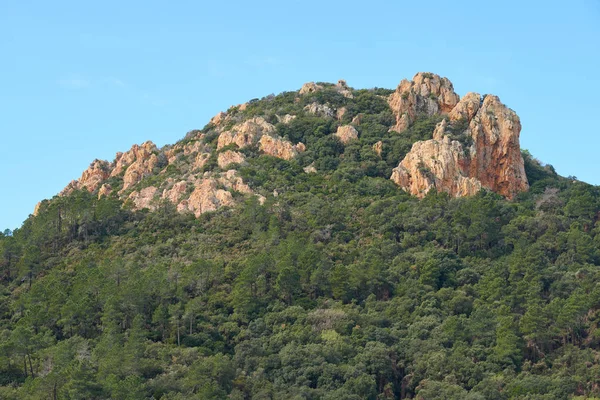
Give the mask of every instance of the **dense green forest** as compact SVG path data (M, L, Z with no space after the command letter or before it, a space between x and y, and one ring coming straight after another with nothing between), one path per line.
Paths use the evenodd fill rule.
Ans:
M240 204L199 216L179 212L166 201L155 211L135 211L114 196L101 197L83 190L45 202L39 214L26 220L20 229L0 235L0 398L5 399L467 399L559 399L600 397L600 188L558 174L523 151L530 190L510 202L486 189L471 197L453 198L431 191L422 201L404 192L389 180L390 173L415 142L429 137L440 117L421 118L405 133L388 132L394 118L382 97L390 92L382 89L354 91L353 100L326 89L295 103L293 92L251 101L246 110L230 110L246 117L261 115L275 124L275 112L299 115L290 124L277 124L278 133L294 143L305 142L308 151L289 161L259 154L254 147L243 149L249 162L238 169L245 182L267 198L263 205L253 196L241 197ZM348 107L341 122L304 113L303 107L313 101ZM344 146L331 133L360 113L359 139ZM204 128L205 142L214 144L216 137L211 124ZM384 143L381 156L372 149L377 141ZM304 173L306 165L315 165L317 173ZM211 162L204 169L217 169Z

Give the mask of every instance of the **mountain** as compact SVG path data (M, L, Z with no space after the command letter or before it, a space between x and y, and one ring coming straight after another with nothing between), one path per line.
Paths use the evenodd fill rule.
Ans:
M600 189L570 177L562 177L519 146L520 118L494 95L467 94L461 99L448 79L431 73L417 73L412 80L402 80L396 89L354 89L345 83L308 82L298 90L251 100L215 115L203 129L190 131L177 143L159 148L150 142L134 146L111 161L97 160L54 198L42 201L20 229L0 235L0 398L13 399L475 399L559 399L600 397Z
M433 188L456 196L473 195L484 187L510 198L529 188L519 145L520 123L517 115L501 103L497 97L468 93L461 101L449 80L430 73L417 73L411 81L403 80L394 92L386 96L385 91L353 91L343 80L334 85L307 83L298 91L251 101L216 115L202 131L192 131L179 143L159 149L151 142L133 146L129 151L117 154L112 162L95 160L79 179L71 182L60 194L67 195L78 189L84 189L102 196L116 195L119 199L130 201L135 209L155 209L161 200L167 200L176 205L178 211L199 214L235 204L230 191L247 194L255 193L244 181L236 167L247 165L246 158L264 154L290 161L309 150L298 162L307 169L310 161L315 161L316 136L305 127L306 121L319 119L344 146L361 137L384 139L373 144L379 148L377 157L387 153L393 139L390 135L378 137L369 131L372 117L378 116L377 124L385 126L397 134L404 132L419 118L443 118L431 133L431 140L418 141L392 172L391 179L405 190L421 198ZM390 121L389 110L394 115L395 124ZM380 170L379 175L390 177ZM308 141L308 147L300 140Z

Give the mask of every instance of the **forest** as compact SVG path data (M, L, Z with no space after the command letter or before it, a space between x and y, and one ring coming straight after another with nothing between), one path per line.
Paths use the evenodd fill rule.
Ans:
M240 204L200 215L179 212L166 200L154 210L136 210L115 196L99 196L84 189L46 201L37 216L30 216L20 228L0 234L0 399L330 399L478 399L600 399L600 188L559 174L523 149L530 189L510 201L484 188L476 196L457 198L433 190L420 200L399 189L388 176L415 141L429 138L440 116L421 117L403 134L388 131L394 119L382 96L391 93L385 89L355 90L352 101L327 88L295 103L293 91L251 101L245 110L229 110L245 118L259 114L276 125L280 137L306 144L307 151L291 161L260 154L254 146L242 149L249 162L238 167L241 178L266 200L234 193ZM348 108L342 122L305 113L302 107L315 101ZM345 145L332 135L338 125L362 114L358 140ZM276 123L275 113L299 115L289 124ZM207 144L216 143L213 125L203 128ZM378 156L372 145L382 140L383 152ZM304 173L307 165L314 165L317 173ZM218 169L214 162L206 165L204 171Z

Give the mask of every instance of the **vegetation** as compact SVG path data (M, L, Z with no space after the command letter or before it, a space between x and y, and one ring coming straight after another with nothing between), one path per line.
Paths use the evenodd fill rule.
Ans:
M239 173L255 191L269 196L263 205L251 196L240 206L202 215L180 214L167 202L153 212L129 210L118 200L79 191L44 202L38 216L29 218L20 229L0 235L0 398L7 399L428 399L559 399L600 397L600 188L563 178L524 152L531 190L511 202L485 190L472 197L453 199L442 193L430 193L421 201L402 192L387 178L414 141L429 138L439 118L421 118L403 135L387 131L393 123L390 111L374 92L354 90L354 99L341 99L326 91L317 100L348 107L348 119L363 113L358 140L344 147L332 135L340 121L304 114L289 93L255 101L244 111L245 117L294 110L299 116L288 125L276 125L281 136L307 144L307 151L291 162L253 153ZM301 168L314 162L319 172L307 175ZM371 148L379 139L384 143L381 158Z

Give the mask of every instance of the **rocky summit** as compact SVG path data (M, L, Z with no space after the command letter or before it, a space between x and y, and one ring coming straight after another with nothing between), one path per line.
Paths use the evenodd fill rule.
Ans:
M244 181L238 169L248 165L248 158L264 155L300 163L305 173L319 172L315 166L321 150L314 137L328 136L342 148L356 146L361 136L370 135L370 152L392 164L386 175L400 188L420 198L433 189L456 197L473 195L483 189L494 191L509 199L529 188L519 144L521 126L518 115L502 103L497 96L468 93L461 100L449 79L430 73L417 73L411 80L403 79L394 91L354 90L342 79L336 84L308 82L299 90L248 102L217 113L203 130L190 132L183 141L159 149L151 142L135 145L127 152L117 154L112 162L95 160L79 179L71 182L59 195L66 196L77 190L86 190L101 196L115 196L131 205L135 209L154 209L163 201L172 202L180 212L192 212L197 215L225 206L231 206L244 196L256 196L262 202L266 193ZM393 155L391 136L402 136L423 119L438 122L422 140L413 141L410 151ZM387 133L380 131L379 138L368 132L369 109L359 109L367 102L375 103L392 118L382 118L376 123L386 127ZM298 128L306 130L301 135L297 134ZM307 151L307 157L298 157Z
M427 74L417 74L411 83L402 82L395 93L390 98L390 104L395 106L397 121L396 128L406 129L417 109L430 115L438 113L445 117L436 127L432 139L415 143L410 151L393 172L391 179L404 189L417 196L422 197L433 188L447 192L454 196L472 195L484 187L511 199L517 194L529 188L519 143L521 127L519 118L515 112L504 105L497 96L490 95L482 96L476 93L469 93L458 102L458 96L452 90L452 84L446 79L441 79L437 76L423 77Z

